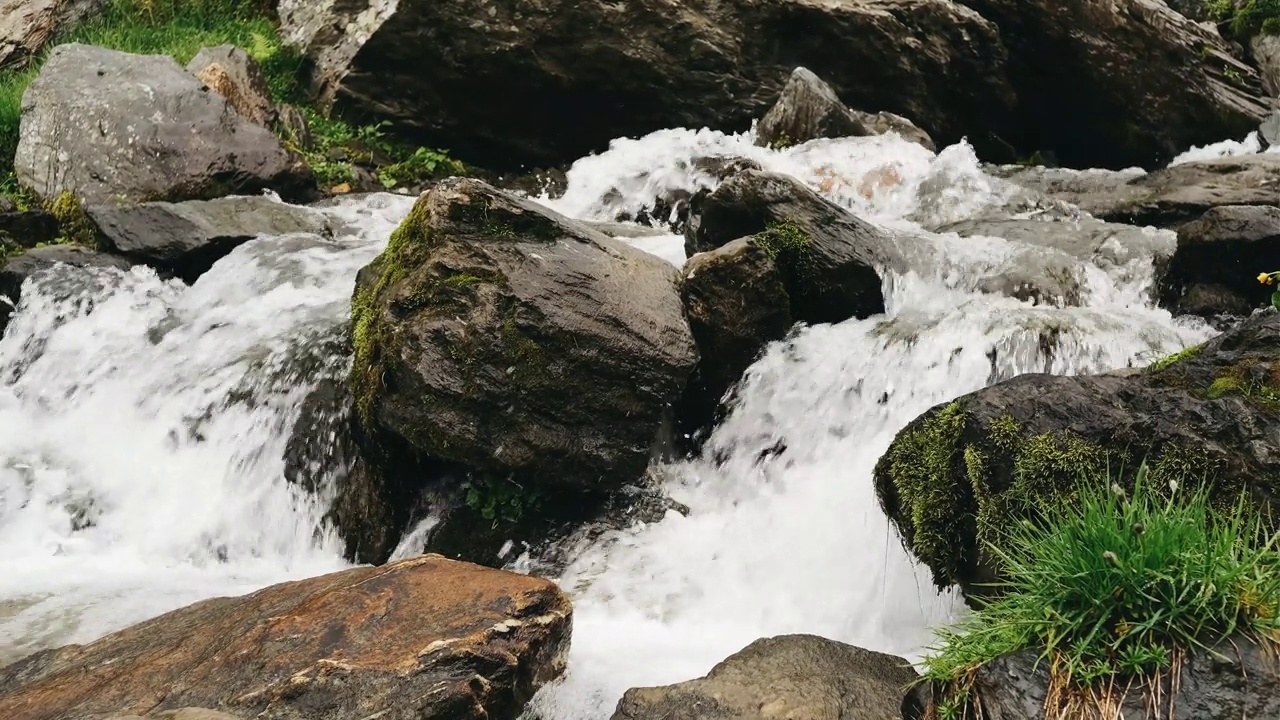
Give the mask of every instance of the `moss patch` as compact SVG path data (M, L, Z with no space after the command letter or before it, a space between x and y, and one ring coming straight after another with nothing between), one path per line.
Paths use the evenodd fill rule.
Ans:
M489 240L532 241L552 243L564 236L565 230L560 224L551 218L534 211L517 210L505 207L503 201L494 202L492 198L476 195L467 203L454 203L449 210L449 219L466 227Z
M97 229L84 210L79 198L72 191L64 191L48 204L48 212L57 220L61 236L68 242L82 245L86 247L97 248Z
M1203 351L1204 343L1191 346L1155 361L1148 366L1147 371L1152 374L1164 372L1177 363L1196 357Z
M1211 400L1231 396L1240 397L1260 408L1275 412L1280 412L1280 363L1274 363L1255 358L1249 358L1221 371L1204 391L1204 395Z
M788 221L768 224L765 230L754 235L754 242L759 247L773 260L780 263L795 263L803 259L807 255L812 243L810 236L794 223Z

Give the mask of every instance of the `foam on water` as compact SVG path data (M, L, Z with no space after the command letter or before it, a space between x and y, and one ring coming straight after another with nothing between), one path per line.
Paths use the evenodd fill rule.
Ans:
M932 152L894 137L815 141L779 152L755 147L750 136L671 130L617 143L608 151L575 164L564 197L542 201L573 218L608 221L640 211L661 194L715 186L705 157L748 157L770 170L787 172L897 235L910 260L899 272L885 272L886 315L799 330L770 348L749 372L733 413L711 438L705 458L666 467L672 494L692 511L579 546L560 582L576 601L569 675L536 697L533 713L562 720L607 717L625 688L694 678L757 637L788 632L810 632L916 658L935 624L949 620L956 608L907 557L876 503L870 482L873 466L900 427L934 404L1022 372L1083 373L1141 364L1210 335L1202 325L1177 323L1148 302L1153 253L1172 250L1172 233L1154 232L1136 247L1103 247L1083 258L998 238L933 234L924 228L1002 209L1015 193L1012 186L983 174L967 144ZM86 640L182 604L343 567L337 542L318 525L327 498L306 496L282 481L284 446L304 395L321 377L343 374L350 359L338 351L356 271L377 253L412 200L383 195L342 201L326 213L353 226L335 241L305 236L260 239L239 248L188 289L143 270L100 272L99 287L67 295L56 274L29 286L0 351L0 661L41 647ZM1029 261L1065 263L1082 290L1076 307L1037 305L980 291L982 280ZM669 235L629 241L676 264L685 259L680 237Z

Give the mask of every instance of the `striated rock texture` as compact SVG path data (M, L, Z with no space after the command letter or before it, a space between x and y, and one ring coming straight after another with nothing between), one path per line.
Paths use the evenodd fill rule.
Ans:
M897 528L907 549L929 567L939 588L957 584L969 595L980 593L974 585L999 579L985 548L997 528L1026 516L1036 498L1069 493L1078 481L1112 474L1123 484L1130 483L1144 459L1148 465L1151 486L1160 491L1172 480L1185 487L1209 482L1215 500L1231 504L1244 491L1261 510L1277 510L1280 440L1274 430L1280 418L1280 313L1268 309L1209 342L1153 364L1147 371L1083 376L1022 375L933 408L903 429L877 464L874 475L881 506Z
M154 715L165 710L196 707L228 712L241 717L280 720L363 720L372 716L384 720L514 720L535 690L563 672L571 634L571 609L568 599L549 581L455 562L431 554L376 568L365 567L278 585L241 597L211 599L161 616L88 644L41 652L0 670L0 716L28 720L87 720L120 715Z
M297 232L326 236L333 234L326 218L317 212L260 196L242 196L180 203L159 202L120 206L110 205L85 208L87 215L96 228L99 241L104 247L141 264L146 264L165 274L175 275L190 283L238 246L260 235L280 235Z
M553 505L564 511L578 499L612 491L643 476L671 407L682 391L698 356L680 303L678 270L664 261L533 203L477 180L451 178L422 196L380 257L360 273L353 303L354 366L351 379L369 474L350 485L339 502L339 524L362 558L385 558L392 548L386 540L403 530L414 504L427 489L456 489L467 476L474 491L466 509L518 514L530 509L539 493L561 493L567 497Z
M22 64L38 54L57 33L67 31L81 21L99 11L105 6L107 0L0 0L0 68L6 68Z
M756 128L756 144L768 147L785 147L821 138L859 137L895 132L907 140L915 142L932 151L935 147L930 137L907 119L889 112L871 113L853 110L845 107L833 89L808 69L801 67L793 71L778 101L762 118Z
M827 80L847 104L908 116L943 144L967 136L981 147L1008 126L1014 99L1006 78L1005 55L996 27L971 9L950 0L779 1L635 0L630 2L543 0L513 4L486 1L372 0L338 3L280 0L278 7L286 39L304 49L315 65L314 88L338 109L389 119L397 128L486 166L555 165L604 148L611 139L672 127L744 130L772 104L795 67L803 65Z
M244 117L260 125L270 128L277 118L277 110L270 97L270 91L260 66L245 50L232 45L201 48L185 69L211 89L224 97L231 106Z
M907 686L919 677L904 659L863 649L812 635L787 635L757 640L717 665L703 678L663 687L629 689L620 701L611 720L770 720L776 718L802 718L806 720L883 720L900 717Z
M111 205L126 202L206 199L233 194L250 194L271 188L287 199L302 200L315 196L315 176L300 157L286 150L269 130L239 115L222 96L210 90L166 56L141 56L78 44L58 46L24 94L20 139L14 163L19 182L48 201L69 190L87 205Z
M132 264L127 260L73 245L62 245L31 249L0 261L0 337L4 332L21 297L22 287L25 281L41 273L56 273L71 293L80 286L84 279L102 269L109 268L128 270Z
M1187 148L1245 134L1254 129L1268 109L1256 70L1233 57L1220 36L1169 8L1162 0L964 0L966 4L997 25L1009 55L1008 72L1018 97L1022 131L1010 140L1017 147L1052 151L1064 166L1122 168L1136 165L1150 168L1166 162Z

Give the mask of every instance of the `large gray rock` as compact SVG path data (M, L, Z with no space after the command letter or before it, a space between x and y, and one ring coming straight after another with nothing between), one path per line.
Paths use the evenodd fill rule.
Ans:
M794 318L810 323L839 322L852 317L864 317L884 311L880 268L901 269L901 258L890 236L827 200L791 176L748 169L726 180L712 193L698 195L684 236L688 256L720 247L738 238L755 234L757 243L773 254L788 291Z
M323 103L388 119L398 128L485 165L557 165L605 147L611 139L675 127L745 130L768 109L797 65L806 66L828 81L850 106L888 111L910 118L942 143L968 136L980 149L999 145L992 135L1007 135L1014 99L1006 79L1004 52L997 28L974 11L952 0L867 0L860 2L816 2L812 0L689 2L682 0L585 1L547 0L510 5L486 1L372 0L338 3L280 0L278 7L285 39L303 48L315 65L315 87Z
M132 714L174 720L223 720L189 709L204 708L245 718L284 720L515 720L537 689L564 672L571 637L572 609L568 598L550 581L426 555L378 567L362 567L272 586L244 596L212 598L160 616L89 643L43 651L0 669L0 717L27 720L94 720ZM169 717L164 711L186 709Z
M719 664L705 677L665 687L635 688L626 691L611 720L772 720L778 718L802 718L806 720L884 720L901 717L908 685L919 677L904 659L811 635L789 635L757 640Z
M782 339L795 322L786 285L774 256L751 237L736 240L716 249L694 255L684 266L681 289L685 310L699 353L700 359L680 405L678 438L684 438L690 449L696 448L704 433L718 420L724 397L771 341Z
M1256 70L1237 59L1219 34L1170 9L1163 0L1124 0L1102 3L1092 0L966 0L966 4L997 25L1009 54L1009 72L1023 113L1019 131L1005 138L1016 147L1052 151L1065 167L1158 167L1189 147L1242 136L1254 129L1268 109Z
M233 45L202 48L185 68L200 81L225 98L232 107L245 117L260 125L270 128L277 118L277 110L270 97L270 91L260 66L246 51Z
M1160 301L1178 314L1185 313L1209 317L1217 315L1247 316L1256 308L1267 306L1274 287L1259 283L1256 278L1260 272L1270 272L1280 256L1280 206L1237 206L1229 205L1209 209L1200 217L1179 227L1177 248L1161 284Z
M353 304L355 357L351 384L369 472L353 480L340 499L337 513L350 550L365 558L384 557L392 548L368 538L397 537L421 497L442 482L456 490L459 481L440 477L442 464L469 476L477 492L467 510L485 509L489 499L504 498L494 512L503 515L538 492L565 494L563 509L586 497L614 490L643 476L659 434L698 357L680 303L678 270L667 262L528 201L472 179L450 179L423 195L378 260L360 272ZM408 449L412 462L395 460L395 448Z
M169 57L134 55L76 43L57 47L24 94L20 138L14 165L20 182L47 200L69 190L87 205L214 198L231 194L252 194L269 187L288 199L308 199L315 194L315 176L298 155L287 151L270 131L238 114L222 96L204 86Z
M807 68L799 67L793 71L779 99L760 121L756 129L756 144L769 147L783 147L822 138L859 137L894 132L931 150L935 148L929 136L908 120L888 112L870 113L852 110L844 106L833 89Z
M14 310L20 299L24 282L40 273L54 271L58 266L85 271L65 273L61 279L68 292L74 292L76 288L82 287L86 275L108 268L127 270L132 266L127 260L73 245L62 245L32 249L0 261L0 336L4 333Z
M1146 720L1150 718L1194 718L1198 720L1230 720L1280 717L1280 674L1271 647L1261 647L1251 637L1235 636L1206 649L1194 648L1179 666L1177 674L1161 673L1158 683L1142 683L1114 695L1119 712L1106 716L1118 720ZM998 658L974 671L970 696L981 703L982 717L988 720L1035 720L1046 717L1060 717L1052 706L1046 709L1051 687L1048 663L1041 659L1039 650L1029 649ZM930 715L908 712L904 717L908 720L926 720ZM919 696L929 697L927 690Z
M69 30L76 24L100 10L106 4L106 0L0 0L0 69L23 64L42 50L47 42L59 33Z
M263 196L238 196L212 200L177 203L156 202L122 206L91 206L85 210L97 229L100 242L108 249L142 264L147 264L166 274L173 274L191 283L219 260L240 245L261 235L279 235L298 233L328 236L332 231L324 215L312 210L279 202Z
M1163 488L1172 480L1187 488L1206 483L1213 502L1234 503L1245 490L1263 513L1280 510L1280 435L1275 434L1280 412L1280 313L1268 310L1197 348L1153 364L1145 371L1076 376L1024 374L930 409L900 432L875 467L874 478L882 508L898 530L907 549L931 569L939 587L958 585L971 597L991 590L986 584L1001 579L987 548L998 539L998 529L1025 518L1036 499L1066 498L1082 479L1109 476L1128 489L1144 459L1148 465L1148 487Z

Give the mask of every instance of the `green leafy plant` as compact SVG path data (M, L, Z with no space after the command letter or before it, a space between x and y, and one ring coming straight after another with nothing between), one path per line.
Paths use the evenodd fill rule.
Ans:
M1272 642L1280 631L1280 559L1269 526L1244 496L1228 510L1215 509L1206 484L1191 492L1172 483L1168 489L1147 487L1145 466L1140 469L1132 495L1104 480L1081 487L1076 498L1044 505L1038 517L1006 529L1001 541L990 546L1007 580L998 586L1003 592L956 627L939 631L940 642L924 662L924 679L945 684L953 695L946 702L963 704L973 671L1002 655L1029 648L1037 649L1050 668L1052 699L1096 697L1126 678L1153 675L1175 665L1185 652L1240 632L1260 642Z
M541 493L535 489L527 488L511 480L495 481L472 479L463 485L466 506L486 520L492 521L495 528L500 523L518 524L528 512L535 512L541 507L542 501Z
M1268 273L1261 273L1256 277L1260 283L1268 285L1276 284L1278 278L1280 278L1280 271ZM1278 310L1280 310L1280 289L1278 289L1271 295L1271 304Z

